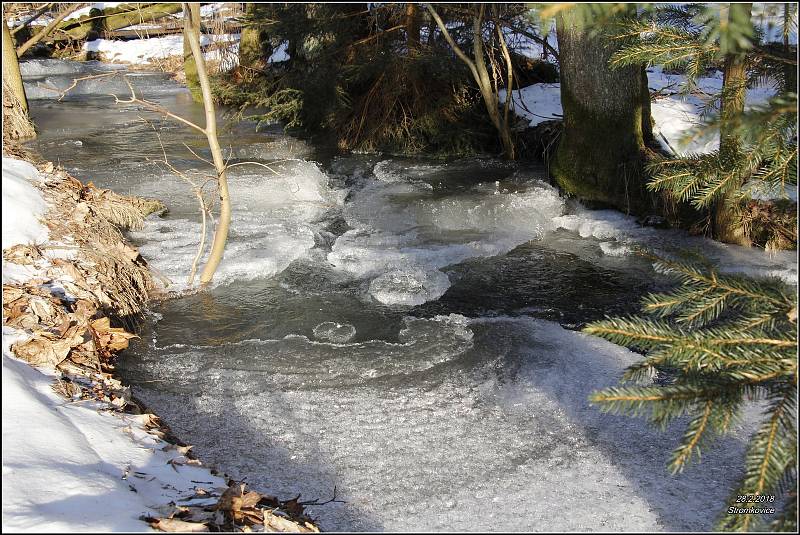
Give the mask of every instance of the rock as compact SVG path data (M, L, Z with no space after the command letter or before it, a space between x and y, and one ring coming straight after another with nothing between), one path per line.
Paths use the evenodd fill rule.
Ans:
M637 223L641 225L641 226L658 228L661 229L665 229L670 228L670 224L664 217L656 215L647 215L637 220Z

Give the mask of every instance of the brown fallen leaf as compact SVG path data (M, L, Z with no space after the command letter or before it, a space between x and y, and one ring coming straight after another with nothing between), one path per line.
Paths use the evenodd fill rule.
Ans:
M295 517L299 517L303 516L304 512L304 506L298 502L300 496L298 495L297 497L282 503L282 508L288 512L291 515Z
M50 367L54 367L61 363L67 356L71 348L68 344L56 343L45 339L35 338L24 342L18 342L12 346L12 351L21 359L26 361L35 366Z
M317 533L319 532L318 528L308 523L302 525L284 517L279 516L265 510L264 513L264 531L277 532L294 532Z
M42 258L42 254L38 247L34 245L24 244L18 244L3 250L3 257L6 261L18 264L29 265L34 264L37 260Z
M168 519L157 519L153 522L151 522L151 526L165 532L208 532L209 530L208 526L204 523L189 522L173 518Z
M241 497L244 493L244 490L246 486L244 483L231 482L228 488L223 493L215 507L217 510L224 511L231 511L238 510L234 504L234 499L238 497L240 504Z
M91 322L92 333L94 337L97 349L106 353L120 351L127 348L131 338L137 338L137 336L126 331L122 328L114 328L110 327L110 321L108 317L104 317Z
M3 285L3 289L2 298L4 307L9 304L15 301L24 295L24 291L20 288L8 285Z

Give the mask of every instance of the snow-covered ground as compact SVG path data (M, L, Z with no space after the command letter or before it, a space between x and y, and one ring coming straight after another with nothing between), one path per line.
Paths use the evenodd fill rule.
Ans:
M10 531L144 531L149 529L139 516L161 516L159 508L191 499L200 487L213 492L227 487L223 479L212 475L207 468L189 464L182 451L147 432L146 427L150 417L111 412L107 403L60 397L52 389L56 372L36 369L14 357L10 345L27 338L26 333L3 326L2 341L2 529ZM2 244L4 250L17 244L42 243L48 239L48 230L40 221L48 205L35 185L43 181L42 174L28 162L3 157L2 174L3 221ZM3 262L3 283L30 277L17 271L23 266Z
M177 449L147 432L144 427L148 416L125 415L109 412L105 404L89 401L69 401L53 392L54 375L33 368L14 357L10 350L11 344L25 337L20 332L3 327L2 408L2 531L90 532L95 531L151 531L139 516L159 516L159 507L166 507L169 502L188 503L200 487L208 490L227 487L223 479L212 475L207 468L185 464L188 459Z
M5 249L19 243L39 243L47 239L49 230L39 221L47 210L47 206L40 191L33 186L31 181L39 182L42 178L37 169L27 162L10 158L3 158L2 167L2 248Z
M717 148L719 143L718 136L696 137L691 135L694 130L703 124L702 112L712 98L722 90L722 74L717 72L709 76L698 79L696 90L690 93L684 92L686 77L682 75L664 73L660 66L647 68L649 89L660 94L652 104L652 116L656 123L654 132L657 136L664 135L659 140L663 143L666 138L666 149L679 154L711 152ZM560 119L563 115L560 97L560 83L536 84L513 91L513 102L517 115L529 120L529 125L534 126L547 120ZM748 90L745 105L749 108L765 104L775 93L770 86L762 86ZM505 103L507 91L500 90L500 100Z

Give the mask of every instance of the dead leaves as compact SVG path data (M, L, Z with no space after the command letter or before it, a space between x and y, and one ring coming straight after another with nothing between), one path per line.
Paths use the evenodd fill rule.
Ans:
M5 325L31 333L30 339L14 344L12 349L18 357L36 366L57 367L67 359L77 366L98 371L112 358L113 354L128 347L129 340L135 336L121 328L111 327L109 318L91 319L99 312L96 302L85 299L67 301L35 283L28 283L20 287L3 285L3 319Z
M54 342L40 337L36 337L24 342L19 342L13 345L12 349L17 356L35 366L48 367L53 368L65 360L71 349L70 343L63 341L58 341Z
M41 250L35 245L25 244L18 244L3 250L3 258L8 262L25 265L34 265L37 261L42 259L43 257Z
M287 502L282 502L271 496L266 496L248 489L245 483L230 480L228 488L219 496L216 504L206 506L196 505L175 506L171 513L164 518L147 518L148 523L153 527L162 531L185 531L189 532L204 531L250 532L254 531L318 533L319 529L303 514L301 505L300 514L292 515L285 506ZM203 498L209 497L209 493L203 489L198 489L198 497Z
M222 495L216 507L217 511L222 511L229 520L235 524L255 525L263 523L264 516L262 511L256 508L262 497L260 494L254 491L246 492L246 485L243 483L233 483L229 487Z

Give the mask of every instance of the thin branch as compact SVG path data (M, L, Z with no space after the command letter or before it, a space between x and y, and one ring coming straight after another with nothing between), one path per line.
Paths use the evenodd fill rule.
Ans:
M296 502L300 505L305 506L311 505L314 506L318 506L325 505L329 503L347 503L346 501L337 499L337 488L338 487L334 486L332 498L328 500L323 502L319 502L319 499L309 500L310 501ZM295 499L296 501L299 497L299 494Z
M480 79L475 63L465 54L453 39L441 18L431 4L426 3L425 6L430 13L448 43L456 54L470 69L476 81Z
M30 17L20 25L17 26L13 29L10 32L12 36L21 30L29 25L43 14L48 10L53 7L54 3L50 2L52 3L47 3L39 9Z
M506 97L504 105L504 125L508 125L508 119L511 102L513 101L512 95L513 89L513 67L511 57L501 28L499 25L495 25L501 46L503 54L506 60L507 71L508 73L508 78L506 86Z
M131 99L119 99L116 95L112 95L115 99L115 103L120 104L139 104L152 111L154 111L174 120L178 121L199 131L204 134L207 134L205 129L190 121L171 112L165 108L153 102L138 98L135 93L134 89L126 75L124 78L131 92Z
M189 177L184 173L175 168L169 161L167 155L160 133L151 122L140 116L141 120L150 125L156 135L160 145L164 159L163 162L174 174L189 184L193 190L198 199L202 218L201 237L196 254L193 260L187 282L190 288L193 286L198 264L205 249L205 245L207 230L207 215L208 207L203 195L203 187L206 185L199 186Z
M551 55L558 61L559 57L558 51L544 38L538 36L522 28L517 27L512 24L501 19L495 19L498 23L505 26L513 31L513 32L529 38L542 45L543 49L547 51Z
M184 142L185 143L182 143L196 158L208 164L213 167L214 165L215 164L211 161L203 157L198 154L190 147Z
M240 162L228 165L226 165L226 169L242 165L255 165L263 167L269 170L276 175L279 176L281 175L269 166L269 165L258 162L252 161L247 161L243 162Z

